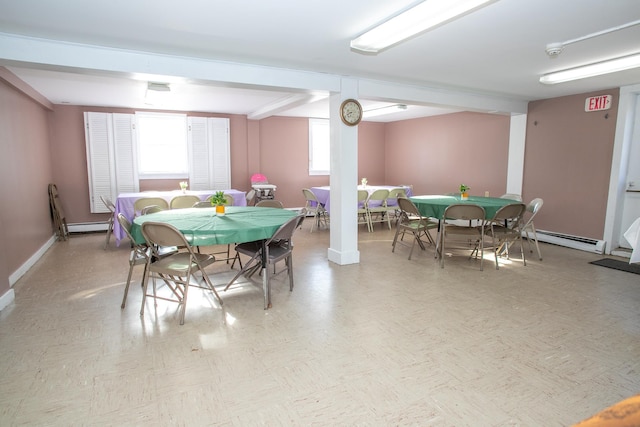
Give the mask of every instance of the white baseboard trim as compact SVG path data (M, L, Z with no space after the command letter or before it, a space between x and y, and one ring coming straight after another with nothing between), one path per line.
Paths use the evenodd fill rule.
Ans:
M16 282L33 266L56 241L56 236L54 235L37 251L22 265L15 271L9 276L9 283L12 288Z
M0 297L0 312L15 300L15 294L14 290L11 288L1 296Z
M97 231L107 231L108 227L108 222L94 222L92 223L80 223L68 224L68 228L70 233L94 232Z

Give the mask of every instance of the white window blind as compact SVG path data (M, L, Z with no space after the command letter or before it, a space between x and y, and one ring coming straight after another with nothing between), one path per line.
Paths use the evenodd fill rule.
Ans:
M209 189L222 190L231 188L230 169L230 147L229 118L215 118L189 117L189 136L188 140L189 150L189 176L190 188L194 190L204 190Z
M104 213L109 211L99 197L104 195L114 201L119 192L133 192L138 191L139 187L134 155L135 151L135 117L130 114L119 114L86 112L84 116L85 122L85 134L90 200L90 212L95 213Z

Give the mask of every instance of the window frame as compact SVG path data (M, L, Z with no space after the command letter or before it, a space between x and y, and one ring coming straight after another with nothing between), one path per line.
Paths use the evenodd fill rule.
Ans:
M308 142L309 146L309 163L308 172L310 176L330 175L331 162L330 149L330 119L309 118L309 138ZM328 150L328 155L326 156L327 168L321 168L322 165L317 165L314 158L314 154L320 149L324 149ZM318 139L323 135L319 135L319 130L322 128L326 128L326 140L318 141ZM322 147L317 147L318 144L322 144Z

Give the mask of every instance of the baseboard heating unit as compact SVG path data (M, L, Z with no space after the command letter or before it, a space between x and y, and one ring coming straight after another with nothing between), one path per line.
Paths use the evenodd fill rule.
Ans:
M94 222L90 223L76 223L68 224L68 228L70 233L81 233L101 231L107 231L109 225L105 222Z
M576 249L599 254L603 254L605 250L605 241L559 233L542 230L536 230L538 239L540 242L544 242Z

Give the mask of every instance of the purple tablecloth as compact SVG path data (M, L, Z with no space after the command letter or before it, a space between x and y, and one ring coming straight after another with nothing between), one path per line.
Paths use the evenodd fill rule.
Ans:
M330 186L321 186L319 187L311 187L310 189L316 196L319 202L323 204L328 213L330 213ZM397 188L404 188L408 197L412 196L411 188L407 186L374 186L370 185L364 186L359 185L357 189L366 189L370 194L379 189L384 189L391 190ZM388 205L393 206L397 204L397 201L394 199L388 199Z

